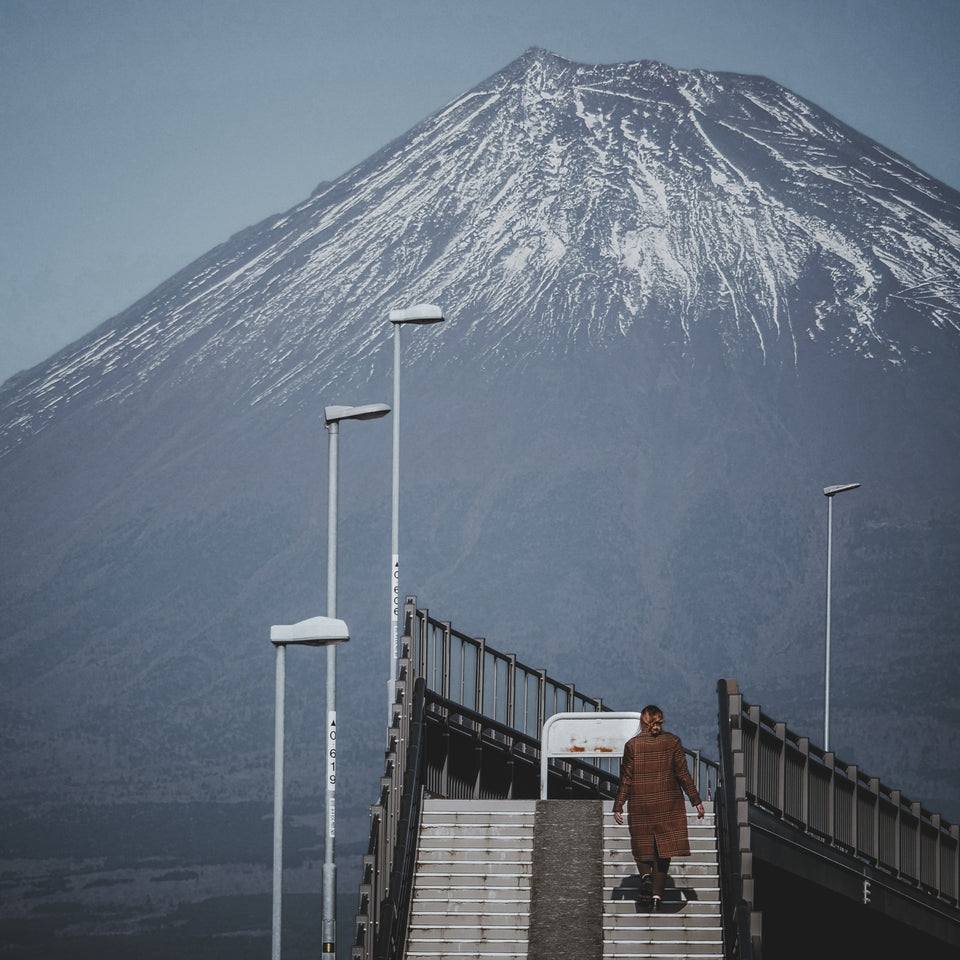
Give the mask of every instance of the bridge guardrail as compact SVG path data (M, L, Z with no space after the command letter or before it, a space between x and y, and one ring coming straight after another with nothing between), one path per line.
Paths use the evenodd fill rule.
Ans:
M720 680L721 714L725 696L730 725L738 737L746 799L752 803L830 845L859 858L956 908L960 883L960 828L868 775L791 731L786 725L765 715L758 706L745 703L734 680Z

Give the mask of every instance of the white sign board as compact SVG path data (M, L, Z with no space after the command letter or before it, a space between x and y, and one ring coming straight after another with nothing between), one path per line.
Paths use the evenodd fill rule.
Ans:
M547 799L548 777L548 763L550 756L577 759L589 757L621 757L625 743L640 731L641 714L637 712L615 712L583 713L556 713L544 722L541 739L541 799Z

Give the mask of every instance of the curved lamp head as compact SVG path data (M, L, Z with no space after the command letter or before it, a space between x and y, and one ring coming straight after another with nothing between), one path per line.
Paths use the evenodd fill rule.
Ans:
M843 484L824 487L823 494L828 497L831 497L839 493L855 489L862 485L858 483L851 483L847 484Z
M355 419L359 420L379 418L389 413L391 409L387 404L377 403L357 406L334 405L325 407L325 420L327 425L346 419Z
M417 324L426 324L443 322L445 318L440 307L432 304L419 304L408 308L391 310L389 316L390 322L396 324L412 323Z
M275 646L294 644L318 646L349 641L349 633L346 623L339 619L321 616L312 618L289 625L271 625L270 640Z

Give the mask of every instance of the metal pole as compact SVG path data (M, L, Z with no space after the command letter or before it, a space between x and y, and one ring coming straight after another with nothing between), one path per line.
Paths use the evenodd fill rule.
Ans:
M275 752L273 878L272 944L271 960L280 960L281 952L281 912L282 890L284 749L284 728L285 644L276 644L275 740Z
M825 639L824 719L824 750L829 751L830 734L829 729L830 697L831 626L832 551L832 505L833 499L836 494L859 488L859 482L826 486L823 491L828 500L828 537L826 583L826 616Z
M387 693L388 707L387 724L388 736L393 720L393 707L395 700L398 666L399 622L399 507L400 399L400 323L394 323L393 423L392 488L392 524L390 590L391 620L389 648L390 652L390 667Z
M828 535L826 581L826 615L825 638L825 677L824 700L824 750L829 752L830 678L831 644L831 592L832 570L832 510L833 496L828 496Z
M326 702L327 706L325 748L326 754L326 823L323 874L323 920L322 924L323 956L336 957L336 876L335 853L336 723L336 671L337 643L327 645ZM337 593L338 460L338 421L327 424L329 433L328 496L327 616L336 618Z

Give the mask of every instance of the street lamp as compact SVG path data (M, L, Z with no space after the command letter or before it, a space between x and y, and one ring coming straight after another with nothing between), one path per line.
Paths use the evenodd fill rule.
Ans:
M400 604L399 583L399 453L400 449L399 424L400 327L405 324L430 324L443 322L445 318L440 308L431 304L420 304L408 308L391 310L389 316L390 323L394 326L393 420L392 535L392 559L390 581L391 624L390 647L390 669L387 694L388 704L388 729L392 726L397 677L399 652L399 608Z
M823 493L828 498L828 535L826 588L825 665L824 722L824 751L829 752L830 675L831 647L831 591L832 569L832 517L833 499L835 495L858 488L860 483L851 483L824 487Z
M273 874L272 960L280 960L281 948L282 858L283 852L283 815L285 679L285 649L287 645L321 646L328 645L331 649L335 644L349 640L349 632L344 621L327 617L315 617L292 625L275 625L271 627L270 638L276 649L275 738L274 827Z
M336 724L336 647L332 645L327 650L326 699L327 703L326 762L326 833L323 872L323 919L322 923L323 957L336 958L336 877L335 852ZM337 611L338 449L339 422L343 420L364 420L380 418L390 412L390 407L382 403L357 406L334 405L325 407L325 421L329 436L328 449L328 546L327 569L327 614L335 618Z

